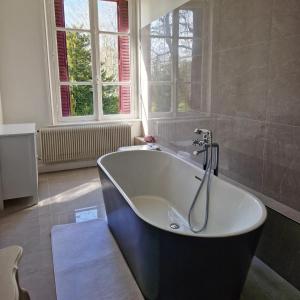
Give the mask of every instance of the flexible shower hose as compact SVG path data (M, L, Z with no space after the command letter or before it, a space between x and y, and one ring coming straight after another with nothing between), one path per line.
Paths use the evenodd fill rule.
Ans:
M207 167L204 174L203 178L197 191L194 198L189 210L188 217L188 221L191 232L198 233L202 231L206 228L208 220L209 210L210 190L211 175L212 167L212 145L210 145L210 157L208 161ZM205 208L204 224L198 229L192 226L191 215L194 207L197 201L199 195L205 183L207 177L207 187L206 191Z

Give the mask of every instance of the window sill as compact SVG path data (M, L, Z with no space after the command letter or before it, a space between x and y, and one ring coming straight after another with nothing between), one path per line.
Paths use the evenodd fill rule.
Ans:
M93 121L86 121L68 122L56 122L55 124L47 126L50 127L57 127L71 126L90 125L98 125L103 124L103 125L107 124L122 123L131 123L140 122L143 120L139 119L121 119L117 120L113 120Z

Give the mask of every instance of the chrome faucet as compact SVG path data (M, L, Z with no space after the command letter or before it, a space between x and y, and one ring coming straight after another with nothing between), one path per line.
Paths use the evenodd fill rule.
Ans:
M193 132L201 136L199 137L201 138L195 139L193 141L193 145L202 147L202 149L201 150L197 150L193 152L193 155L198 155L206 151L207 151L208 147L210 147L212 144L212 133L210 130L206 129L200 129L196 128Z
M218 144L213 142L212 133L212 131L207 129L200 129L196 128L194 131L195 134L199 135L199 138L193 140L192 143L194 146L198 146L202 149L193 151L193 155L197 156L200 154L205 153L204 163L203 166L204 170L206 170L208 163L209 152L208 151L211 146L212 148L211 156L212 170L214 170L214 175L218 175L219 155L219 146Z

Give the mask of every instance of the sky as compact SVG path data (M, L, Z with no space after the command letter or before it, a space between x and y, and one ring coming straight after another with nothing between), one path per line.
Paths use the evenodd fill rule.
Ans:
M65 21L66 27L71 28L75 28L90 29L89 10L89 0L64 0ZM115 2L103 1L98 1L98 8L99 22L100 30L111 31L117 31L117 11Z

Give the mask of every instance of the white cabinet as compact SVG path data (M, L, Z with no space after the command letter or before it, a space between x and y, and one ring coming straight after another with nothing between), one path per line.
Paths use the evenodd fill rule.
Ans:
M0 125L0 209L3 209L3 201L6 200L15 198L32 196L37 204L38 199L37 194L38 181L37 166L36 143L36 135L35 124L27 123L25 124L8 124Z

